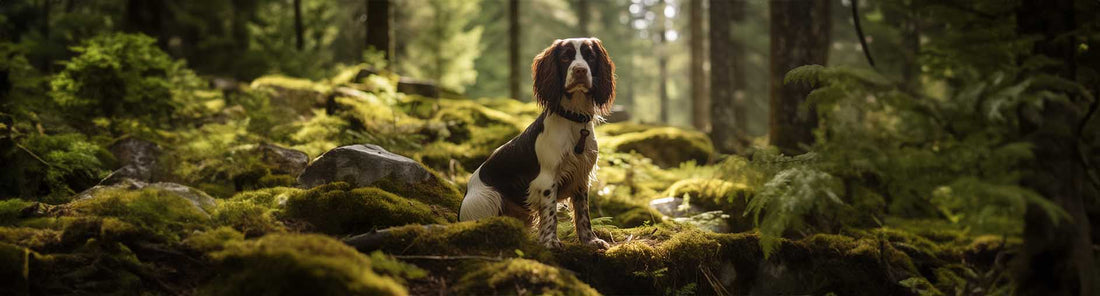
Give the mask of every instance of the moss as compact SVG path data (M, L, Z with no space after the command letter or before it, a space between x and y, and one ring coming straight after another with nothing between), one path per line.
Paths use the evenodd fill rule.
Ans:
M18 222L23 215L23 212L29 207L36 205L37 203L25 201L19 199L0 200L0 225L12 225Z
M601 198L596 201L599 205L600 215L613 217L613 223L620 227L633 227L656 224L662 222L662 214L651 208L647 205L641 202L614 197Z
M136 291L143 291L168 293L168 291L158 290L156 285L144 285L141 276L151 274L150 266L143 264L132 250L122 243L90 239L71 252L36 256L31 264L31 268L34 290L46 295L63 294L90 295L121 295L132 294Z
M109 188L100 191L93 197L72 202L71 207L75 212L86 215L94 216L115 217L119 220L133 225L158 237L172 241L179 241L181 234L203 229L209 224L209 217L190 201L172 193L151 188L139 190L131 190L116 188Z
M578 279L570 273L555 267L546 265L539 262L525 259L510 259L501 262L486 264L482 267L462 277L453 289L454 294L465 295L513 294L519 295L526 294L549 295L600 295L597 291Z
M617 123L610 123L601 125L596 128L596 132L605 134L609 136L616 136L629 133L635 133L660 128L660 126L627 122L619 122Z
M528 258L541 258L547 255L542 247L534 242L529 236L530 229L517 219L506 217L493 217L493 218L442 225L432 225L428 226L410 225L390 229L390 238L382 242L377 248L383 252L413 255L471 255L496 256L514 254L516 250L520 250Z
M231 243L226 248L211 255L217 263L215 268L217 275L201 289L205 294L216 295L406 295L407 290L393 278L374 273L371 259L338 241L324 235L300 234L273 234L254 240Z
M319 186L297 195L290 196L286 203L286 210L282 213L283 217L307 222L319 232L331 234L353 234L366 232L373 229L410 224L426 224L447 222L445 218L435 213L431 207L419 201L404 198L377 188L353 188L347 183L339 182Z
M257 205L272 209L278 207L285 202L290 196L302 193L304 190L296 188L282 187L275 187L256 190L239 192L228 200L235 201L247 201Z
M183 244L192 249L204 252L209 252L221 250L229 243L233 242L244 241L245 235L230 227L221 227L193 234L183 241Z
M446 220L452 222L457 220L457 215L463 196L461 192L453 185L445 180L435 170L427 169L432 176L425 181L412 185L401 182L388 177L377 180L371 186L405 197L419 201L432 206L434 208L438 206L445 209L433 209L437 214L441 214Z
M743 183L736 183L722 180L702 178L693 178L679 181L671 185L665 192L667 196L685 198L689 204L699 206L708 210L721 210L729 216L725 219L733 232L747 231L753 228L753 223L750 217L743 215L749 201L754 194L754 190Z
M714 155L714 147L706 135L696 131L690 131L669 127L655 128L641 132L627 133L607 138L602 146L614 151L625 152L635 151L653 160L654 164L663 167L674 167L683 162L692 161L701 164L707 163Z
M270 174L262 177L258 180L256 188L286 187L295 186L297 182L296 178L292 176L285 174Z
M414 265L400 261L391 256L385 254L379 251L370 252L371 267L373 271L379 274L389 276L401 284L405 284L406 280L413 280L423 278L427 276L428 272Z
M60 241L61 235L61 231L50 229L42 229L27 227L0 227L0 242L8 243L36 250L44 250L49 246L54 245Z
M273 209L260 204L255 203L249 200L226 200L219 202L212 218L215 224L230 227L239 231L251 237L258 236L272 232L284 231L285 227L275 218Z
M28 295L30 291L30 269L31 251L22 247L0 242L0 293L7 295Z

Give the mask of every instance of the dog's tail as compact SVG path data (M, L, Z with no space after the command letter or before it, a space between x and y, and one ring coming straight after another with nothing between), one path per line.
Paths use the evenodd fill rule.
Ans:
M501 195L491 187L484 184L480 178L480 168L473 173L467 186L467 191L460 208L459 215L459 221L468 221L497 216L502 213L502 204Z

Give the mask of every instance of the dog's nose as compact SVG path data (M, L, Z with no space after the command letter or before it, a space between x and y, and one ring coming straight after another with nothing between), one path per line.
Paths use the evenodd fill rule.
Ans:
M573 75L586 75L588 70L587 68L580 67L576 67L572 69Z

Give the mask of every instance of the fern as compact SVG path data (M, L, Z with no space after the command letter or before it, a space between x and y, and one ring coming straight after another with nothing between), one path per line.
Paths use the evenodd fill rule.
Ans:
M801 230L805 225L805 217L815 211L826 212L830 205L844 205L834 190L837 181L829 174L818 170L804 167L796 167L781 171L765 184L760 192L748 204L745 214L752 216L761 233L761 245L766 257L771 255L778 246L780 239L787 230Z

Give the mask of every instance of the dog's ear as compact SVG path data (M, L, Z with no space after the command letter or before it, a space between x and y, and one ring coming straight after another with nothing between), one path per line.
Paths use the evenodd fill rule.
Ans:
M564 94L564 77L558 61L558 56L560 49L561 40L556 40L552 45L547 48L541 53L535 57L532 66L533 92L537 103L542 106L547 107L554 107Z
M597 106L598 111L603 115L609 115L615 98L615 87L616 83L615 72L615 66L605 48L600 40L593 38L593 47L596 58L596 64L593 70L593 90L590 92Z

